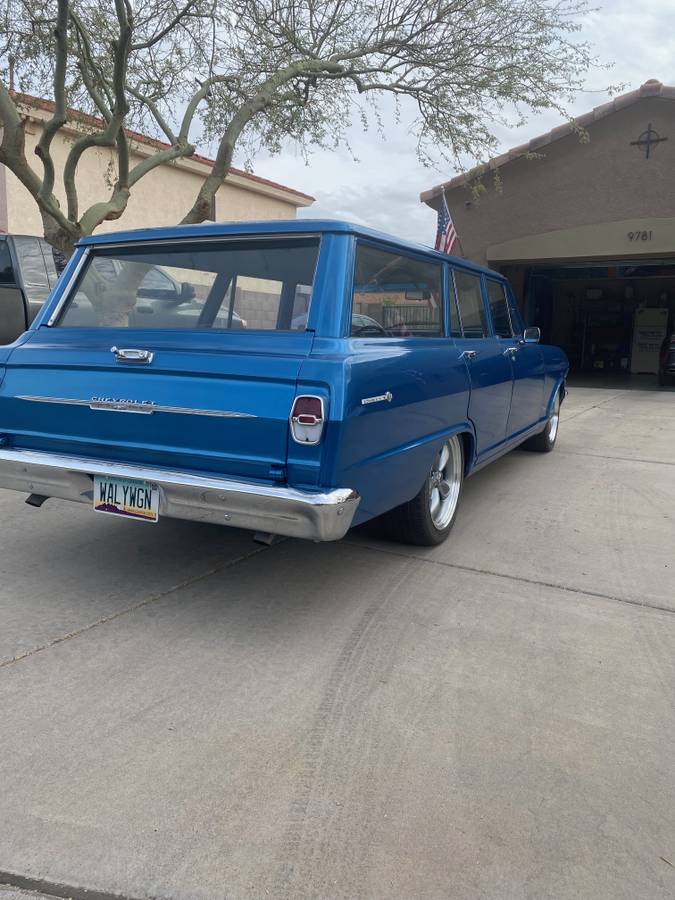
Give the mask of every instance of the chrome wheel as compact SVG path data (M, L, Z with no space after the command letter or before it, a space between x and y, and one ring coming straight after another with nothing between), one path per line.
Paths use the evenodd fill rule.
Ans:
M557 434L559 422L559 416L560 402L558 397L555 403L553 413L549 420L548 434L548 438L551 443L555 441Z
M442 447L435 461L429 476L429 507L432 520L435 527L440 530L445 529L452 520L458 503L462 480L462 455L460 440L457 436L452 436Z

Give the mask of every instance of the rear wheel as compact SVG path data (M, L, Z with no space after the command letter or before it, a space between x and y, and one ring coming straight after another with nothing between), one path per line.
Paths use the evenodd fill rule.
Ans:
M558 394L555 399L553 409L544 430L540 433L527 440L523 445L525 449L531 450L537 452L550 452L554 449L559 429L560 395Z
M446 539L454 523L463 486L464 460L462 439L455 435L443 444L419 493L410 501L392 510L383 517L382 522L386 536L393 540L423 546L438 545Z

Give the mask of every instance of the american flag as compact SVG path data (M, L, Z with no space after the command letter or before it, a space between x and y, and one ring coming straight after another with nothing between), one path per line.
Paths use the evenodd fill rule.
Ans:
M438 212L438 217L437 230L435 244L435 249L448 254L452 253L453 248L457 240L457 233L451 218L444 193L443 192L440 206Z

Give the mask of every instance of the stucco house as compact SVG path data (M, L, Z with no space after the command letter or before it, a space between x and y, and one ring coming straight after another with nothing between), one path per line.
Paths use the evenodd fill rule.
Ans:
M544 340L564 347L575 371L601 376L657 375L662 344L675 327L675 87L652 78L639 88L622 95L482 165L423 192L420 200L437 210L444 195L460 241L453 252L499 270L509 278L529 324L540 325Z
M196 154L191 157L160 165L139 181L134 187L126 210L119 219L102 223L98 231L110 231L140 227L170 225L178 222L191 206L202 182L212 166L211 160ZM233 167L216 195L212 217L218 220L250 220L295 218L298 208L312 205L314 198L299 191ZM14 175L0 163L0 231L28 234L42 234L42 224L36 202ZM109 148L90 148L83 154L78 170L77 183L81 209L106 195L112 172L114 177L113 154ZM41 173L41 164L33 152L40 138L44 124L52 116L54 104L50 101L21 94L19 106L26 119L26 156ZM54 139L52 150L58 171L65 161L73 139L85 129L101 128L101 120L70 109L67 124ZM130 166L168 146L160 141L136 132L127 132L130 145ZM55 194L65 207L65 196L57 178Z

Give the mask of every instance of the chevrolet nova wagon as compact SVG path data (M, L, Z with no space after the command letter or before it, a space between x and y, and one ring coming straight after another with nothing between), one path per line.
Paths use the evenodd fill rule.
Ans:
M217 523L274 534L324 540L340 539L350 527L379 516L391 538L419 544L441 543L453 526L465 477L520 444L545 452L554 448L569 361L560 349L538 344L538 328L525 329L507 281L495 272L356 226L334 221L297 221L175 227L104 235L81 240L64 274L27 332L0 350L0 486L25 492L33 507L55 497L87 504L97 511L152 523L165 516ZM164 291L158 272L172 288Z

